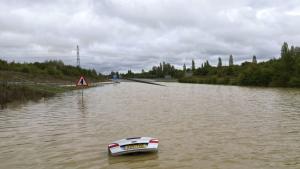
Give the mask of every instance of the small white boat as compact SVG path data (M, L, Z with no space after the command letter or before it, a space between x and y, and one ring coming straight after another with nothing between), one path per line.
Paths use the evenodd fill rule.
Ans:
M126 154L141 152L156 152L158 149L159 140L155 138L149 137L131 137L133 138L128 138L115 141L112 143L108 145L108 150L109 152L112 156L116 156Z

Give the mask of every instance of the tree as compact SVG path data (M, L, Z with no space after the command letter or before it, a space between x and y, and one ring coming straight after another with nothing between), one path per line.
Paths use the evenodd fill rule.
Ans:
M115 72L113 71L111 71L110 76L112 79L115 74Z
M119 78L119 72L117 71L115 75L116 75L116 78Z
M220 57L218 59L218 66L217 64L218 67L222 67L222 61Z
M185 62L183 66L183 71L186 72L186 67Z
M234 56L230 55L229 60L229 66L233 66L233 57Z
M252 63L256 64L257 62L256 56L254 55L252 59Z
M287 74L290 74L291 72L293 72L295 62L294 62L294 58L292 57L292 52L294 52L294 49L289 50L288 44L285 41L283 45L281 50L281 58L283 62L283 66L285 67L283 68L286 71ZM291 50L293 50L291 53Z
M127 77L129 78L133 78L134 77L134 73L129 69L127 73Z
M288 45L287 42L284 42L281 49L281 58L283 58L288 55L289 51Z
M195 70L195 63L193 59L192 61L192 72L196 71Z
M209 61L207 59L206 62L204 64L204 69L206 67L210 67Z
M300 47L295 47L295 57L296 57L300 58Z
M291 56L294 57L295 57L295 53L296 55L295 51L295 47L293 46L291 46L290 51Z
M202 65L201 68L198 68L196 73L199 75L206 76L209 72L211 68L210 64L209 63L207 59Z

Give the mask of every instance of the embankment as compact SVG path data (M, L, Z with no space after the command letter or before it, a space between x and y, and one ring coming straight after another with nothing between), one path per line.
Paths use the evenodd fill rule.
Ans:
M75 89L75 87L63 87L59 86L41 85L33 85L15 84L1 83L0 86L0 104L2 108L6 106L8 103L15 102L24 102L30 100L36 101L42 98L50 97L55 95L56 94Z

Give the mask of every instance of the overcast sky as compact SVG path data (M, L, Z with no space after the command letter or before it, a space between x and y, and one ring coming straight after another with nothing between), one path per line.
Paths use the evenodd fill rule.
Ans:
M139 72L143 67L147 70L160 62L165 61L180 67L185 63L190 67L193 58L198 66L206 59L215 65L219 56L223 59L223 63L227 64L229 55L233 54L236 64L249 59L255 54L259 60L265 60L279 56L282 43L286 41L291 45L300 46L300 0L93 0L0 0L0 58L10 60L31 62L32 61L44 61L50 59L61 59L67 64L76 65L76 44L80 46L81 63L84 67L93 68L101 72L134 70Z

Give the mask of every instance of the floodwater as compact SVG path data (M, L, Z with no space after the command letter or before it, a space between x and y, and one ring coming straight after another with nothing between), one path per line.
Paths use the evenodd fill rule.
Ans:
M0 169L62 169L137 168L184 168L227 169L252 169L256 168L265 169L300 169L300 90L292 89L264 88L254 88L230 86L165 83L167 87L136 83L123 83L87 89L85 89L82 98L81 91L74 91L62 94L52 98L10 107L0 111ZM158 138L160 141L158 153L113 157L108 156L107 145L115 140L136 136L149 136Z

